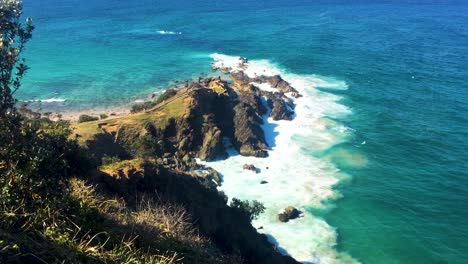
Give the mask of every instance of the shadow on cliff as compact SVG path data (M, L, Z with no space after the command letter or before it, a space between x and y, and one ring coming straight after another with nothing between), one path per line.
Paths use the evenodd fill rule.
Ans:
M134 199L136 192L146 193L156 195L173 204L182 205L191 216L200 233L208 237L225 253L239 253L244 259L246 263L297 263L293 258L281 255L269 241L266 235L260 235L251 224L249 218L237 209L227 206L227 197L221 194L215 189L205 187L195 178L185 174L169 170L156 164L144 163L141 171L134 171L132 175L128 175L117 177L102 173L99 181L104 183L113 193L117 192L129 199Z

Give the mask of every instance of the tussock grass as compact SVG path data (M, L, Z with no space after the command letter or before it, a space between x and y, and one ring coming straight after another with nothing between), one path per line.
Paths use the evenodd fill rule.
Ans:
M193 227L192 220L182 206L164 202L162 198L156 200L144 195L136 198L134 204L128 204L122 197L112 197L97 191L96 187L76 178L72 178L69 182L69 197L65 198L61 204L49 205L39 208L34 213L18 214L23 211L18 208L0 208L0 263L123 263L128 264L147 263L151 264L194 263L241 263L237 256L224 256L206 239L199 235L198 231Z

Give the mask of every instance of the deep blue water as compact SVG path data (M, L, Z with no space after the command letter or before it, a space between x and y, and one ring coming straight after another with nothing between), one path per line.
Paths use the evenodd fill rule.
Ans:
M292 0L256 1L146 0L132 1L110 0L25 0L25 14L34 18L37 29L25 55L31 68L20 94L22 100L60 98L66 102L43 103L44 108L83 109L130 101L167 86L174 80L187 79L209 71L210 55L215 52L257 59L268 59L290 72L301 74L316 74L345 81L350 89L336 92L353 113L340 121L355 132L350 142L335 145L329 152L344 150L362 155L367 161L365 165L356 166L344 159L334 159L338 167L352 176L352 180L339 185L336 189L343 195L322 217L339 232L337 250L349 253L354 258L364 263L466 263L468 256L468 40L468 3L452 2L381 1L377 4L366 1L302 1ZM181 34L161 34L157 31L170 31Z

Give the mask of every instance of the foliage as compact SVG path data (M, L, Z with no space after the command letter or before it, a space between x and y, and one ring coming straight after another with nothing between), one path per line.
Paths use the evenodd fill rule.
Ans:
M78 152L78 146L75 140L68 139L71 132L68 122L62 121L54 122L47 119L24 119L18 116L14 119L10 118L0 126L0 206L7 207L20 203L24 203L29 206L22 209L34 210L36 204L46 203L51 199L59 198L62 187L67 178L73 171L71 164L76 164L76 156Z
M112 156L104 155L102 158L102 165L107 165L121 161L121 159L120 158L116 156Z
M16 102L13 95L19 88L21 84L21 80L28 69L23 58L20 56L26 44L31 38L34 27L31 19L27 18L24 26L20 21L22 13L22 1L4 0L0 2L0 119L4 119L8 115L15 111L14 107Z
M129 206L123 199L112 197L98 192L94 186L73 177L66 187L67 191L60 203L52 203L39 208L32 214L18 214L13 211L0 211L0 263L6 263L63 263L126 263L131 264L148 263L152 264L181 263L183 258L184 263L225 263L225 257L212 246L209 241L199 236L197 231L193 228L192 221L183 207L167 203L157 202L145 196L140 196L135 205ZM20 226L15 223L27 223Z
M153 158L161 155L163 151L163 142L158 141L156 138L150 135L144 135L146 136L139 137L132 145L132 147L137 156L141 158Z
M100 114L100 119L104 119L108 118L108 115L104 114Z
M139 103L132 105L131 109L131 113L136 113L144 111L151 108L155 106L157 104L153 101L145 101L147 102Z
M237 209L250 219L250 221L256 219L259 215L265 211L265 208L263 204L255 200L251 203L248 201L243 201L237 198L233 198L230 204L230 207Z
M178 90L172 89L167 89L163 94L159 96L155 103L158 104L162 102L167 100L176 95L177 91Z
M82 123L87 122L96 121L100 119L97 117L92 116L84 114L82 115L80 115L78 119L78 123Z
M136 113L148 110L174 96L178 92L174 89L168 89L160 96L154 101L148 101L132 105L131 109L131 113Z

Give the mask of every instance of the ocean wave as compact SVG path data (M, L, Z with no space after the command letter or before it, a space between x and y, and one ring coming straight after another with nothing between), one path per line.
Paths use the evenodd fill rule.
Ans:
M322 219L309 212L307 208L325 209L328 201L341 197L334 187L340 180L350 177L345 175L328 159L314 157L311 152L319 150L325 150L350 138L352 131L335 119L351 114L351 109L339 103L341 97L317 88L322 87L347 87L345 82L329 79L322 79L315 75L301 75L290 73L267 60L248 61L245 71L251 78L257 75L272 75L279 74L303 95L300 99L291 98L296 104L296 117L291 121L272 121L265 114L263 127L267 141L271 149L267 158L244 157L231 150L229 159L204 163L217 170L225 177L221 189L231 198L236 197L241 199L258 200L268 209L252 223L257 227L264 227L258 231L270 236L272 242L276 243L286 253L301 261L308 263L358 263L353 258L334 249L337 243L337 235L334 228L329 225ZM304 217L285 223L280 222L277 217L278 212L288 206L299 208L305 213ZM211 54L215 64L220 67L231 67L234 71L239 69L240 58L221 54ZM261 170L258 174L246 173L243 169L243 164L253 164ZM274 90L271 86L262 84L259 89ZM266 180L268 184L259 184Z
M67 99L55 98L51 98L47 99L39 99L27 100L23 102L35 102L48 103L52 103L65 102L66 100Z
M158 34L165 35L181 35L182 33L183 32L168 31L162 30L157 31Z

